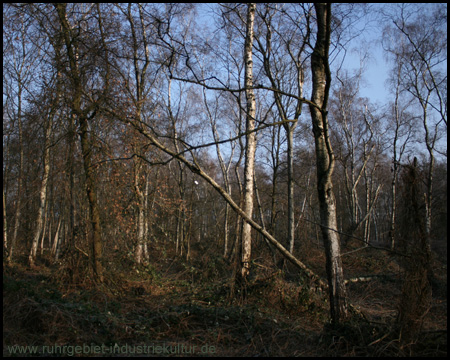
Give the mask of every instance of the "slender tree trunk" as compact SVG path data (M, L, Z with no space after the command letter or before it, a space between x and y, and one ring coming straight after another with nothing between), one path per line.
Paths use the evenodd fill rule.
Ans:
M240 237L242 234L242 225L243 221L241 216L237 212L235 227L235 234L234 241L230 250L229 254L228 259L232 259L233 262L237 261L237 254L239 253L238 248ZM243 189L242 182L240 177L239 170L240 163L242 159L242 146L241 149L241 154L235 167L235 174L239 190L239 207L242 208L243 206ZM227 193L230 197L231 197L231 194Z
M245 73L246 100L247 102L246 125L247 134L246 139L244 181L244 212L250 218L252 217L253 207L253 187L254 167L256 144L256 132L248 133L255 128L255 118L256 110L255 97L253 89L253 62L252 58L253 36L253 26L256 7L255 3L248 4L246 31L245 47L244 51ZM241 276L244 280L249 273L251 254L251 227L248 222L244 222L243 226L242 235L241 264Z
M296 65L298 73L298 99L297 108L294 117L295 121L291 123L287 122L287 112L282 103L280 94L274 92L275 101L280 116L283 122L283 126L285 130L287 141L287 162L288 184L288 210L287 245L291 253L293 253L295 237L294 201L293 162L293 137L294 131L297 125L297 120L301 114L303 101L299 99L303 98L303 85L304 81L302 65L298 58L296 61ZM270 62L272 47L271 41L272 37L272 26L269 20L266 24L268 32L266 36L267 47L263 52L263 62L265 71L273 88L278 88L281 84L276 81L271 69ZM271 224L275 223L273 215L275 208L275 200L273 196L272 201L272 215ZM272 147L272 159L278 161L279 140L276 152L276 156L274 156ZM272 146L275 146L275 132L272 138ZM272 194L275 195L275 181L274 181ZM274 179L276 176L275 165L274 167ZM262 47L260 42L258 40L258 45Z
M366 218L364 222L364 241L367 247L369 245L370 237L370 197L373 191L373 183L369 184L369 180L367 174L367 170L365 167L364 170L365 185L366 199Z
M327 115L327 103L330 84L330 76L328 62L328 54L330 39L331 5L324 3L315 3L317 18L317 39L311 59L311 66L313 82L312 101L316 106L310 105L310 109L315 140L317 171L317 184L320 209L321 228L326 252L326 266L329 289L331 319L334 324L338 323L348 317L347 296L344 281L339 239L338 233L333 229L337 229L336 212L336 203L332 183L332 174L334 166L334 158L329 137Z
M3 257L6 254L8 245L7 242L7 220L6 205L5 192L3 189L3 228L4 226L3 233Z
M30 266L34 265L35 260L37 252L39 241L42 230L43 221L46 201L47 195L47 185L49 177L50 167L50 141L52 126L53 111L49 116L45 132L44 151L44 157L43 161L44 165L43 170L43 175L40 192L40 205L39 205L36 223L36 227L32 243L30 254L28 259Z
M145 204L145 198L141 188L140 187L140 181L142 164L140 163L142 162L140 158L136 158L134 165L134 183L135 193L137 204L138 209L137 226L137 241L135 251L135 259L136 263L140 264L143 259L143 248L145 228L144 212Z
M9 167L9 161L10 135L8 134L5 141L5 147L4 149L6 153L4 154L3 181L3 239L3 260L7 259L8 251L8 229L6 203L6 194L8 193Z
M268 227L268 231L273 235L275 235L275 231L277 210L277 193L278 187L279 165L279 161L280 139L280 127L273 127L272 140L272 147L271 145L272 153L272 162L273 168L272 181L271 196L270 221Z
M149 232L149 216L150 212L148 208L149 186L149 175L150 174L146 173L145 181L144 196L144 229L143 250L143 254L144 260L148 262L149 258L148 246Z
M426 145L429 155L429 165L427 174L426 185L425 204L426 216L425 227L428 245L431 243L431 237L432 215L432 191L434 166L435 160L434 153L434 149L436 138L436 133L432 137L428 128L427 119L428 115L427 108L427 103L422 104L423 109L425 136Z
M69 234L72 234L68 245L71 250L75 250L75 240L76 236L75 223L75 200L76 202L74 191L74 171L75 149L75 143L76 139L75 134L75 117L73 113L70 117L68 140L69 144L69 148L67 169L69 181L69 203L70 201L69 210Z
M185 197L185 191L184 170L182 164L178 162L179 170L179 174L178 181L180 201L178 212L177 221L177 251L182 256L184 251L185 243L185 231L186 213L185 204L186 206Z
M50 149L52 132L53 122L58 106L61 89L61 72L58 67L57 73L56 88L56 94L52 101L46 124L44 137L43 175L40 192L40 203L37 216L36 226L29 257L29 262L30 266L34 265L37 253L41 232L43 238L45 234L45 226L43 230L44 217L46 214L47 192L47 186L49 178L50 168ZM54 45L57 58L57 65L59 68L61 61L60 52L62 43L58 42Z
M19 163L17 183L17 193L14 222L13 233L11 244L8 256L8 261L12 261L17 239L17 236L20 223L22 202L23 175L24 158L23 143L22 121L21 117L22 97L22 83L19 77L18 84L19 82L18 95L18 117L19 145Z
M101 230L100 215L97 200L94 171L92 167L92 160L91 155L92 145L88 135L87 122L86 118L83 117L79 119L80 123L81 139L81 146L83 158L83 162L86 179L86 191L89 203L90 213L90 220L93 228L92 243L92 261L94 276L99 282L103 282L102 250Z
M401 119L400 116L399 104L400 86L400 76L401 65L399 65L397 76L397 80L395 96L394 106L395 130L393 144L393 162L391 171L392 171L391 193L392 201L391 205L390 228L389 232L390 238L390 246L393 251L395 247L396 215L396 193L397 187L399 166L398 165L401 158L401 151L397 159L397 144L399 136L400 124Z
M47 230L48 222L48 195L45 204L44 214L43 227L40 242L40 255L43 255L44 249L45 234Z
M52 250L51 251L53 256L54 254L56 261L58 258L59 239L59 233L61 225L61 217L58 222L58 223L52 246Z
M391 193L392 201L391 206L390 227L389 233L390 237L390 245L392 250L394 250L396 244L395 243L396 220L396 199L397 175L397 165L395 161L394 162L393 167L394 167L392 180L391 185Z
M227 202L225 205L224 223L223 228L224 226L224 248L223 257L226 258L228 252L229 242L229 227L228 223L229 211L229 206ZM227 193L229 188L227 186Z
M127 17L130 25L132 40L133 59L135 82L135 95L136 113L135 115L139 122L141 121L142 103L146 79L147 70L149 63L149 53L146 30L143 18L143 12L142 5L138 3L139 23L137 29L132 10L132 3L128 3ZM134 166L135 176L134 181L135 195L138 206L137 227L137 242L135 252L135 259L137 263L141 263L148 254L147 250L144 245L148 230L147 220L145 216L148 193L148 187L147 172L144 170L144 177L146 182L144 190L140 187L141 179L142 161L139 156L135 161ZM141 45L143 45L145 52L145 61L140 66L139 55ZM135 153L140 156L142 155L138 144L135 148ZM142 36L142 44L137 40ZM170 83L169 85L169 104L170 102Z
M295 127L297 123L294 123L293 126L289 126L289 124L286 124L287 129L288 147L288 210L288 231L289 247L289 251L293 254L294 249L295 235L295 229L294 206L294 192L293 169L293 135Z
M235 148L235 145L232 145L232 151L231 149L230 159L226 165L224 161L220 149L219 142L219 135L216 126L215 122L209 108L205 91L203 92L204 98L204 102L210 119L213 137L216 142L216 151L223 178L225 190L226 190L228 194L231 194L231 186L229 180L229 172ZM225 203L224 227L224 248L223 257L226 258L228 253L229 243L229 204Z

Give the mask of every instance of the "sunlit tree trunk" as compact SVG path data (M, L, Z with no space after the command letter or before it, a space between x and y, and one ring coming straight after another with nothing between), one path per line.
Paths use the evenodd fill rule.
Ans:
M333 323L338 323L348 317L347 297L343 274L339 237L337 232L336 205L332 182L332 175L335 161L330 142L327 115L327 103L330 84L330 72L328 64L328 53L330 41L331 6L323 3L315 3L317 19L317 39L311 59L311 65L313 84L312 101L316 106L310 105L316 153L317 173L317 185L320 208L321 227L326 253L326 267L329 289L331 318Z
M244 183L244 204L243 209L247 216L251 219L253 210L253 184L256 143L256 132L247 133L255 128L255 118L256 110L255 97L253 89L253 61L252 57L253 35L253 26L256 7L255 3L248 4L246 31L245 47L244 52L245 74L246 99L247 103L246 124L246 137ZM248 222L244 222L243 226L242 235L241 264L241 276L244 280L249 273L251 253L251 227Z
M40 192L39 200L40 200L37 217L36 224L35 232L33 237L31 249L28 261L30 265L34 265L35 260L37 252L39 241L41 234L42 230L45 207L47 195L47 186L49 177L50 167L50 140L53 121L52 120L54 111L52 111L47 122L45 133L43 167L43 175Z
M294 203L294 192L293 169L293 160L294 156L293 151L293 134L297 123L295 123L291 126L288 125L290 124L286 124L286 128L288 144L287 154L288 164L288 221L288 236L289 250L292 254L294 250L295 234Z
M59 235L61 224L61 217L58 222L58 223L54 238L52 245L52 249L51 252L55 259L56 261L58 258L58 251L60 238Z
M47 196L47 186L49 178L50 168L50 154L52 130L53 126L53 121L58 109L62 83L61 80L61 72L59 67L61 64L61 42L57 41L53 45L55 49L57 68L55 92L49 106L51 106L45 126L44 141L43 173L39 199L40 200L37 217L35 230L32 242L31 249L28 260L30 265L34 265L40 238L42 232L42 240L43 242L45 227L43 231L44 216L46 208Z
M6 253L8 244L7 243L7 220L6 205L5 192L3 189L3 228L4 226L3 233L3 254L5 255Z

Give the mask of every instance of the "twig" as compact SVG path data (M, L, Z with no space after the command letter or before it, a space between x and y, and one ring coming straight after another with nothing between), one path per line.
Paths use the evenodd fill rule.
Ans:
M387 337L390 333L387 333L380 338L374 341L367 345L370 346L371 346L381 341Z
M87 257L89 258L89 255L85 252L79 248L75 245L75 249L79 251Z

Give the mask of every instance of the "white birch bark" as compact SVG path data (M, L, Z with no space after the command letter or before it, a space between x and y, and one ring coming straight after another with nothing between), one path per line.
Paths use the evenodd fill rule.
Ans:
M43 175L40 192L40 201L39 205L35 231L34 234L30 253L28 261L30 265L34 265L35 260L37 252L39 241L42 230L43 220L47 195L47 186L49 177L50 167L50 141L52 125L52 120L53 114L50 114L47 124L45 135L45 141L44 158L43 160L44 164Z
M255 127L255 116L256 112L255 97L253 89L253 61L252 57L253 37L253 26L256 7L256 3L250 3L248 6L244 55L245 71L245 81L247 106L246 123L246 142L245 155L244 186L244 200L243 209L248 218L252 218L253 206L253 184L256 143L256 132L251 132ZM242 235L241 264L241 275L244 280L249 273L251 254L251 226L248 222L244 222L243 226Z

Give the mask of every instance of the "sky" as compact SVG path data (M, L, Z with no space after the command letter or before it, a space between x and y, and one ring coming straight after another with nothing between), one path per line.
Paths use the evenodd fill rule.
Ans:
M350 32L346 37L353 37L351 41L345 45L347 49L343 67L350 71L359 71L362 61L364 67L360 89L360 97L367 97L372 103L387 104L389 97L389 91L387 90L386 83L391 65L386 59L381 43L383 27L385 26L380 20L378 16L378 12L381 6L385 6L385 4L366 4L361 7L354 10L357 15L364 9L368 11L367 15L354 18L349 20L350 26L349 25ZM363 61L361 57L366 57Z
M380 21L382 11L389 12L389 4L367 4L360 7L353 5L357 7L348 13L347 21L351 24L348 28L351 31L345 36L352 39L346 45L346 55L342 64L343 68L347 70L351 73L359 71L361 64L361 57L367 55L364 61L364 68L360 85L360 97L368 98L369 102L382 112L388 106L392 99L392 92L387 83L390 71L393 65L386 57L386 52L383 50L381 42L386 21ZM207 23L211 21L210 13L215 4L207 4L203 9L199 11L199 18L203 21ZM337 60L335 64L331 64L332 69L332 81L336 82L336 68L338 63ZM362 9L369 10L367 16L360 16ZM440 148L446 148L446 136L440 141L445 141ZM345 3L343 7L345 10Z
M369 98L371 102L375 102L384 104L388 101L389 93L386 86L390 64L385 59L381 45L374 40L370 54L370 58L363 74L363 80L360 91L360 96ZM351 54L344 60L344 65L347 69L356 71L360 65L360 57L356 54Z
M373 102L387 103L388 93L386 89L386 82L390 66L385 59L381 45L382 28L376 20L365 17L361 17L356 21L354 25L358 29L364 29L363 33L352 41L348 46L349 48L343 66L349 70L358 70L360 66L360 58L356 51L351 51L352 48L358 48L358 44L362 42L369 52L369 58L366 64L366 68L363 75L364 81L361 87L361 96L367 97ZM209 23L211 20L211 11L215 4L206 4L197 9L199 17L201 23ZM374 10L380 5L371 4Z

